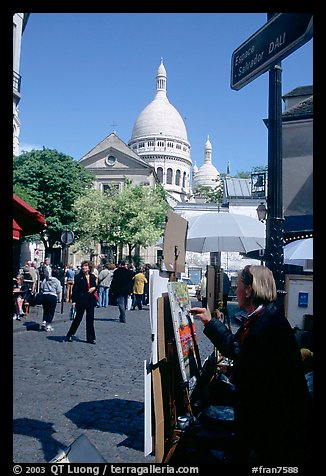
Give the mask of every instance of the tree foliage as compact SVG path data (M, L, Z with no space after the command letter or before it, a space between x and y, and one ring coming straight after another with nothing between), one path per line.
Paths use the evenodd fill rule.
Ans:
M74 246L75 250L79 249L92 252L94 243L105 240L108 246L128 246L129 258L137 245L145 247L152 245L162 236L169 207L163 187L159 184L154 187L139 185L133 186L132 181L125 179L124 188L120 193L116 188L111 187L103 194L95 190L76 201L74 208L77 216L78 228L78 240Z
M84 194L86 190L93 186L94 176L88 171L78 162L71 157L52 149L43 148L43 150L33 150L29 152L24 152L13 159L13 182L17 195L23 199L24 192L29 198L28 203L43 214L47 223L47 233L50 247L60 239L61 232L66 229L74 230L75 226L76 215L73 206L76 199Z
M222 203L223 194L222 185L220 184L213 188L206 186L201 185L197 187L194 193L195 198L199 198L199 197L204 199L205 203L215 203L217 204Z
M261 166L257 166L253 167L251 171L238 171L236 175L233 177L238 178L251 178L251 174L254 173L267 172L267 168L266 166L260 165Z

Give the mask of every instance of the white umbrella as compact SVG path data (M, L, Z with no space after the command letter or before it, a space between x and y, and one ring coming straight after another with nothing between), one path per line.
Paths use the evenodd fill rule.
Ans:
M186 250L203 253L208 252L234 251L246 253L265 248L265 225L257 219L248 216L226 212L208 212L188 219L189 226L186 244Z
M284 246L284 264L292 264L296 265L303 266L305 260L313 260L313 238L308 238L306 239L301 239L291 242Z

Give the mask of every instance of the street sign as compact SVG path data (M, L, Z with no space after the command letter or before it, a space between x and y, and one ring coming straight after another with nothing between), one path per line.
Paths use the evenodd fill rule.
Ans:
M238 90L272 67L311 39L313 35L313 17L311 13L278 13L271 18L268 22L239 47L233 52L231 60L231 89Z
M69 230L65 230L61 235L61 241L62 243L67 245L71 244L74 240L74 234L73 232Z

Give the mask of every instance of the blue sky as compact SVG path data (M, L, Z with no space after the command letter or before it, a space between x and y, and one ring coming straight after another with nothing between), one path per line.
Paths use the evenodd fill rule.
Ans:
M20 70L22 82L19 110L21 123L20 146L22 150L45 147L55 149L78 160L114 130L126 144L131 137L133 126L139 114L155 96L155 76L162 56L167 73L167 95L170 102L184 118L191 147L191 159L200 167L204 160L204 145L209 134L212 145L213 165L221 172L225 172L229 160L232 174L242 171L251 171L252 167L267 165L268 134L262 119L268 118L268 73L263 74L237 92L230 88L231 57L233 52L266 22L266 13L31 13L23 35ZM313 39L282 61L282 95L299 86L313 85Z

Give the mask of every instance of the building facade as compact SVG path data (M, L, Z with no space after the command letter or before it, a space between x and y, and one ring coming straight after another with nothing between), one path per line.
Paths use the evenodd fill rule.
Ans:
M313 233L313 86L302 86L294 89L282 97L285 105L285 109L282 115L282 140L283 184L283 201L285 224L284 228L286 241L302 237L312 237Z
M13 16L13 155L16 156L20 155L19 144L20 126L19 113L19 109L18 105L20 101L21 97L21 85L20 66L21 44L22 35L26 26L28 20L29 14L23 13L15 13Z

